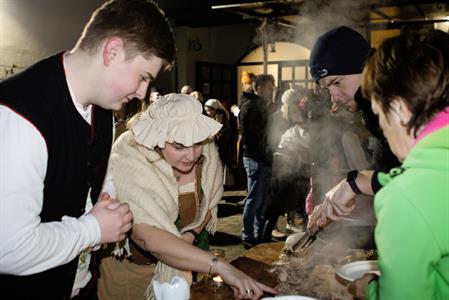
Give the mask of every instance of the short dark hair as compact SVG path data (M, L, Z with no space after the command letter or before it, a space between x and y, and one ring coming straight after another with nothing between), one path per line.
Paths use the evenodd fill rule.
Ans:
M435 29L424 33L412 33L391 38L384 41L374 55L368 59L362 74L362 91L365 97L377 102L386 115L390 111L392 102L397 97L403 98L413 115L406 127L408 132L413 131L415 137L418 129L424 125L437 113L449 105L449 34Z
M256 75L253 79L252 85L254 90L257 90L257 88L263 85L267 82L272 82L274 85L275 80L273 76L274 75L268 74L258 74L260 75Z
M147 0L112 0L105 3L93 13L82 34L77 44L78 48L92 52L96 49L101 42L108 37L115 36L122 38L124 40L127 57L131 58L139 54L146 56L155 56L164 59L170 64L174 63L175 53L175 45L172 31L165 17L163 12L154 2Z

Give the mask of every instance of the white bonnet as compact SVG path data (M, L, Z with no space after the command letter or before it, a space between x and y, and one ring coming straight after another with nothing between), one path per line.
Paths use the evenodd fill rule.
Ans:
M298 103L306 94L306 90L304 88L300 87L295 87L297 88L291 88L286 90L283 94L281 98L282 103L288 105L290 105L294 103Z
M166 142L172 143L174 142L179 143L187 147L191 146L196 143L201 142L215 135L221 129L222 125L218 122L209 117L202 114L203 109L201 103L194 97L189 95L172 93L162 96L158 101L151 104L140 116L131 128L136 138L136 141L151 149L157 146L164 148Z
M188 85L184 85L181 89L181 94L189 94L193 92L193 91L192 87Z
M210 99L206 101L205 106L211 107L212 108L216 110L220 109L222 107L220 101L216 99Z

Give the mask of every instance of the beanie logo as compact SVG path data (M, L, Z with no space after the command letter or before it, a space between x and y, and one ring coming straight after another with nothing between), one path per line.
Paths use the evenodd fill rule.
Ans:
M322 69L318 71L320 78L321 78L325 77L328 73L328 70L326 69Z
M310 72L314 81L318 82L321 78L326 77L330 73L329 69L325 68L321 66L314 66L310 68ZM332 67L330 70L332 71Z

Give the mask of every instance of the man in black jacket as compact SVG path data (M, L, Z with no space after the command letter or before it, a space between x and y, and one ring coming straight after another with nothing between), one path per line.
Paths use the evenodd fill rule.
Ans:
M390 169L399 163L391 152L385 138L382 133L376 117L371 110L370 102L362 97L360 86L362 69L365 61L374 51L362 35L347 26L340 26L329 31L319 37L312 50L310 58L310 71L313 78L322 88L327 89L336 108L343 107L357 115L368 130L383 143L379 153L378 161L382 162L382 169ZM377 179L378 171L366 170L355 170L348 173L347 179L342 181L327 194L322 205L317 207L309 220L309 228L315 228L319 225L323 225L331 219L336 220L344 216L349 215L354 207L352 200L355 195L361 193L372 195L381 187Z
M253 246L257 243L257 239L263 229L262 212L262 207L268 193L268 187L271 175L271 168L272 154L268 147L267 138L267 129L268 107L273 97L274 85L274 79L272 75L263 75L256 75L253 81L254 94L248 93L244 93L241 98L239 118L239 130L242 138L243 154L243 163L247 176L247 183L248 195L244 205L243 219L242 242L245 248L249 248Z

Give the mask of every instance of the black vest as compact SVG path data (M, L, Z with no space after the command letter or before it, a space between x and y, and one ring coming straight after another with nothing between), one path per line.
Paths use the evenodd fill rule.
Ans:
M87 197L89 190L93 203L97 201L105 175L112 142L112 112L93 105L91 125L86 122L77 111L72 101L66 81L62 60L62 53L39 62L22 72L0 83L0 103L8 107L32 123L40 132L45 140L48 153L47 171L44 183L43 207L40 216L42 222L60 221L64 215L75 217L81 216L84 212ZM69 299L77 268L78 256L71 262L40 273L28 276L18 276L0 275L0 282L2 299L8 295L14 299Z

